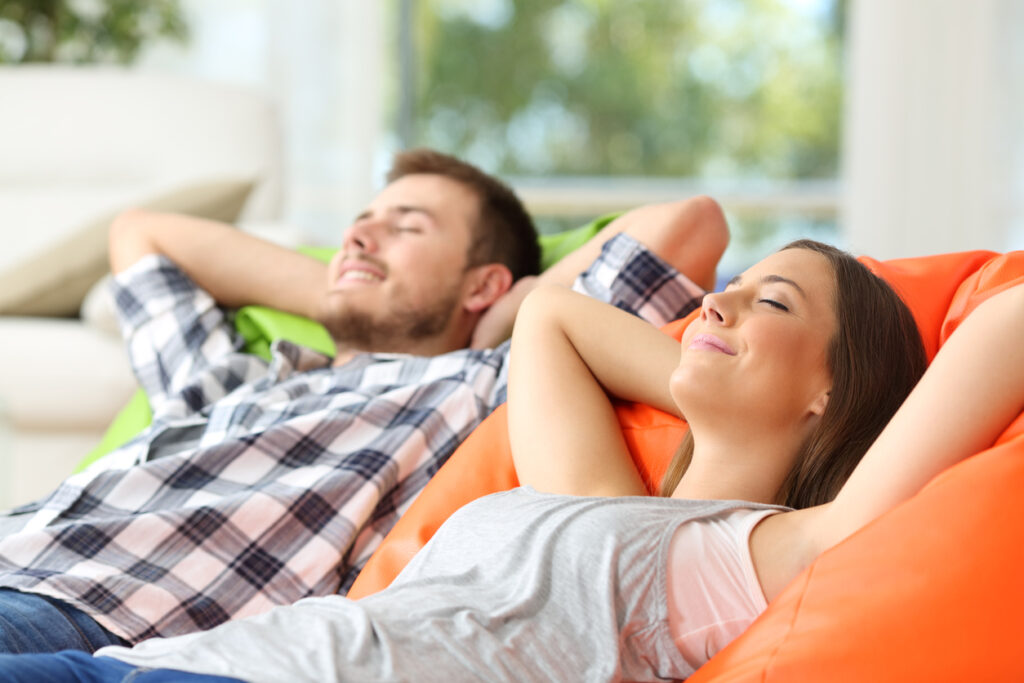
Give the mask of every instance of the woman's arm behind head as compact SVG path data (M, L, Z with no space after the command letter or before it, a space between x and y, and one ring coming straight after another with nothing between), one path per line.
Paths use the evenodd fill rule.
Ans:
M834 501L818 507L786 514L762 524L751 542L760 575L786 581L772 572L776 562L788 562L789 579L824 551L916 493L939 472L992 444L1005 427L1024 410L1024 286L1018 284L981 304L942 347L927 372L864 457ZM788 559L775 557L771 548L781 548L789 554ZM767 592L772 581L761 580ZM943 428L956 423L957 429Z
M668 388L670 375L678 360L678 345L675 340L643 320L608 305L563 288L546 286L534 290L525 300L516 321L512 341L509 387L509 437L518 480L543 491L581 495L641 495L647 493L626 447L608 393L627 400L643 402L676 413Z

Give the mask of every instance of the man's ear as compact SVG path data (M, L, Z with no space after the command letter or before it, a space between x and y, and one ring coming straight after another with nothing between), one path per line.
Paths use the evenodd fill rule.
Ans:
M472 313L482 312L488 308L504 295L511 288L513 281L513 277L508 267L498 263L491 263L473 267L467 276L463 299L463 308Z

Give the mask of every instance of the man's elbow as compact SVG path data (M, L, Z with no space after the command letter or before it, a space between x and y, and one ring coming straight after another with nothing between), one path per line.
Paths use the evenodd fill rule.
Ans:
M728 224L720 204L714 198L704 195L691 198L687 207L689 215L685 223L684 227L700 234L695 236L707 243L707 247L717 251L718 257L722 254L728 245L730 238Z
M670 243L671 247L680 250L700 251L706 258L712 258L716 264L727 247L730 239L728 224L720 204L710 196L699 195L680 202L674 220L670 222L670 232L663 238Z
M145 230L150 212L143 209L132 208L118 214L111 223L108 235L108 251L111 268L114 273L118 273L126 269L145 255L155 251L154 245Z
M700 195L669 205L670 217L661 223L662 228L654 238L656 243L651 246L661 257L704 289L713 289L717 265L729 243L730 233L724 213L716 200L708 196Z

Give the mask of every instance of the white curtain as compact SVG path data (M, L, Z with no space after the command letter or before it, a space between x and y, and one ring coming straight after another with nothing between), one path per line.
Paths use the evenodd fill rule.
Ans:
M186 48L158 45L144 55L138 68L157 69L255 87L269 94L277 104L285 138L285 223L292 228L296 242L338 244L341 230L367 203L379 185L374 162L385 147L383 113L389 67L386 61L384 3L340 0L303 0L302 4L284 0L185 0L183 4L193 33Z
M842 226L846 241L854 251L885 258L974 249L1004 250L1024 247L1024 25L1024 4L1016 0L850 0L848 17L846 115L844 124Z

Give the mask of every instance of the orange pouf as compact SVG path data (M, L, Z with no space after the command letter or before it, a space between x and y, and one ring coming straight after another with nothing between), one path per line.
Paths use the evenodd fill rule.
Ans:
M1024 680L1024 661L1016 652L1024 631L1024 516L1015 504L1024 486L1024 414L1009 427L995 446L940 474L918 494L824 554L789 585L748 630L689 679L692 683L759 681L865 681ZM384 588L454 510L477 497L517 485L509 450L504 406L483 422L442 468L380 546L348 594L357 598ZM968 313L986 297L1024 280L1024 251L1003 255L979 251L881 262L866 258L861 260L895 287L913 310L930 359ZM616 410L634 459L651 489L660 478L686 427L681 421L644 405L622 404ZM665 331L678 338L692 317L666 326ZM956 429L956 425L935 425L935 429Z

